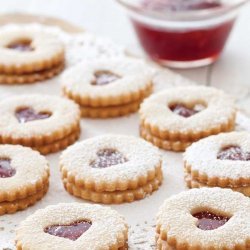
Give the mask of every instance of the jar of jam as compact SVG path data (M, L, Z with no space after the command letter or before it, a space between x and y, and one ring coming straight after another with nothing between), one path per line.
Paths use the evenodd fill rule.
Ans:
M116 0L125 7L128 12L140 42L144 50L149 57L155 61L163 65L176 68L185 68L198 67L208 65L216 61L222 52L228 38L233 27L240 8L244 4L249 0Z

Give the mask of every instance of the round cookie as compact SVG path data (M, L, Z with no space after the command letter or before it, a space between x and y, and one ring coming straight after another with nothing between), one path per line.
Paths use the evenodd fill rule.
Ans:
M185 169L187 176L186 178L189 182L189 186L217 186L225 188L232 188L235 190L244 191L245 194L249 193L250 187L250 134L247 132L232 132L230 133L225 133L203 139L191 145L186 151L184 155Z
M58 38L51 34L47 32L37 32L25 29L20 27L14 31L10 30L10 31L5 30L0 33L0 74L16 75L20 75L37 72L50 69L60 65L64 62L64 45Z
M145 100L141 106L139 113L140 115L141 128L145 130L147 134L164 141L191 143L205 137L222 132L227 132L233 130L235 123L236 108L233 99L223 92L215 88L200 86L189 86L187 87L180 87L167 90L153 95Z
M135 189L146 184L150 181L154 179L157 175L162 173L161 166L162 163L160 154L157 148L141 139L132 136L120 135L115 135L109 134L87 139L68 148L63 152L60 158L60 167L62 174L62 178L67 179L68 183L72 183L80 188L83 187L87 189L99 192L108 191L106 192L121 191L131 189Z
M123 217L113 210L107 207L103 207L99 205L94 205L75 203L68 203L49 206L44 209L39 210L22 222L16 231L16 244L17 250L28 249L57 250L55 249L66 250L75 250L79 249L92 250L100 250L104 249L111 250L115 249L119 250L123 250L127 249L128 227Z
M59 148L61 149L63 145L67 146L69 144L64 142L66 140L72 142L72 135L77 140L80 129L80 111L78 106L71 101L60 97L45 95L34 94L30 95L26 95L16 96L5 99L0 102L0 144L20 144L26 146L32 147L39 150L41 148L49 147L53 144L58 144L58 141L63 140Z
M164 202L159 211L157 221L157 249L180 249L184 250L191 249L226 249L230 250L239 249L243 249L247 250L249 248L250 232L250 199L241 194L228 189L214 188L202 188L183 192L177 195L171 197Z
M82 107L97 108L118 106L138 101L142 99L152 91L152 79L154 71L146 64L140 60L124 58L118 58L120 59L98 60L93 60L88 62L84 62L77 65L68 70L63 74L61 79L63 92L68 98L72 99Z
M40 155L38 152L26 147L21 146L17 145L0 145L0 214L7 213L11 213L32 204L36 202L36 200L41 199L47 191L49 183L49 168L48 163L44 156Z

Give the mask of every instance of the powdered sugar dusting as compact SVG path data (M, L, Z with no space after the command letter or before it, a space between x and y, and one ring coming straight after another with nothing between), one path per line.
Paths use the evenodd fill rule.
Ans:
M10 193L15 193L19 190L24 189L28 189L29 187L34 185L40 181L41 182L49 170L47 161L45 157L41 155L36 151L34 151L27 147L23 147L18 145L0 145L0 158L9 158L11 162L11 166L16 170L16 174L10 178L0 178L0 190L1 198L4 197L2 194L7 193L12 194Z
M17 230L17 240L30 249L42 250L43 249L84 249L88 250L105 248L108 249L117 242L118 238L126 244L127 226L123 217L118 213L108 207L104 207L99 205L94 205L75 203L62 203L57 205L49 206L45 209L39 210L21 223ZM44 233L44 229L52 225L66 225L76 221L80 221L83 220L92 221L91 227L75 241L73 241L60 237L55 237L48 234ZM37 237L29 237L34 234Z
M227 123L229 119L233 116L236 111L234 102L232 98L220 90L214 88L202 86L190 86L186 87L173 88L153 95L144 101L141 106L140 113L141 118L148 124L156 125L160 130L167 131L185 132L190 131L196 132L209 129L218 125ZM167 107L173 103L194 104L202 104L207 107L197 114L187 119L175 114Z
M5 136L15 136L15 138L19 138L37 136L42 135L40 136L48 135L54 132L66 127L71 128L72 124L76 123L80 116L80 112L78 106L72 101L59 97L55 96L34 94L32 95L26 95L14 96L7 99L2 100L0 103L1 108L0 113L1 120L0 121L0 135L4 137ZM48 112L52 114L49 118L25 123L20 123L16 117L16 110L23 107L27 108L28 107L33 109L36 113L43 112Z
M133 93L147 88L151 84L153 76L155 72L152 67L148 65L143 61L138 59L126 58L111 58L107 61L99 58L98 59L85 62L79 64L69 69L62 74L61 81L62 85L66 90L68 92L74 95L78 95L82 98L96 99L105 98L116 98L122 96L123 98L127 94ZM91 84L95 78L95 73L99 71L108 71L114 74L120 76L111 83L104 86L103 85L99 86Z
M60 164L68 172L75 175L80 179L85 181L88 180L92 180L96 183L103 182L111 183L112 182L134 180L141 176L147 176L148 171L152 171L161 164L161 157L158 149L147 142L141 139L131 136L109 134L96 137L86 140L71 146L62 153ZM121 164L117 164L106 168L95 168L91 167L91 163L97 159L97 154L99 151L108 148L119 151L127 161L121 161Z
M250 230L250 203L249 198L237 192L233 192L231 189L211 188L203 188L199 189L194 189L181 193L166 200L160 209L158 216L157 224L160 226L160 232L166 232L170 237L175 238L177 245L186 242L190 248L199 245L201 249L209 248L220 249L230 246L234 248L240 244L246 244L246 242L249 238ZM230 219L227 223L216 230L216 234L213 230L208 231L200 230L197 226L197 219L192 216L193 213L197 213L202 211L206 209L214 213L230 217Z
M195 170L205 174L209 177L225 178L229 178L235 180L242 178L250 179L250 161L245 161L225 160L217 159L217 155L223 148L234 145L241 147L243 151L248 152L250 149L250 134L246 132L231 132L208 137L197 142L191 145L186 151L184 155L184 160L186 161L187 165L191 166L192 170Z

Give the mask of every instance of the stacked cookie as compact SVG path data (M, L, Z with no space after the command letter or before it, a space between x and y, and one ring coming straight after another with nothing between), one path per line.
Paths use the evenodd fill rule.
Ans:
M250 197L250 134L246 132L233 132L231 133L226 133L206 138L195 143L187 149L184 156L185 166L185 180L189 188L209 187L213 187L215 186L225 188L229 188L242 193Z
M76 144L66 149L62 154L60 158L60 166L63 182L66 190L75 196L95 202L108 204L113 203L131 202L135 200L142 199L147 195L158 189L161 184L163 177L161 166L161 157L157 148L148 143L143 140L131 136L115 135L104 135L98 137L92 138Z
M0 144L18 144L30 147L41 152L42 154L46 154L59 151L76 141L80 134L80 111L78 106L72 101L60 97L45 95L34 94L32 95L23 95L6 98L0 102Z
M181 249L185 250L194 249L214 249L218 250L227 249L249 249L250 223L250 199L241 194L228 189L212 188L203 188L201 189L195 189L178 194L167 199L161 207L158 214L156 230L157 232L157 245L156 249L161 250L172 249L170 250Z
M83 117L104 118L122 116L137 111L141 102L152 92L152 82L153 72L151 68L143 62L139 60L124 58L118 59L96 60L79 64L65 72L61 79L63 92L65 96L73 100L81 106L81 112Z
M14 84L31 83L51 78L61 72L64 67L64 47L62 42L56 37L50 33L30 31L26 29L25 30L20 27L14 31L9 31L5 30L0 33L0 83L7 84Z
M0 145L0 215L8 213L13 213L19 210L22 210L35 203L39 200L44 196L48 189L49 183L49 168L47 160L36 151L29 148L17 145Z
M18 250L27 249L43 250L47 249L52 250L78 250L82 249L87 250L97 250L101 249L114 250L124 250L128 249L127 245L128 235L128 227L123 217L117 212L110 208L97 205L93 205L77 203L62 203L55 205L49 206L44 209L40 209L21 223L16 232L16 245Z
M223 92L217 89L209 87L193 86L189 86L187 87L180 87L167 90L153 95L145 100L141 106L139 113L140 113L140 133L143 138L151 142L155 145L166 150L183 151L191 144L196 141L207 136L233 130L235 125L236 108L233 99Z

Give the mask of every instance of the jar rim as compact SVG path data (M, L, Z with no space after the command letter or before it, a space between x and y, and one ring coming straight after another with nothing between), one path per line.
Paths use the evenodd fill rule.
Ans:
M201 21L215 18L227 14L236 10L248 2L250 0L221 0L223 4L219 7L216 7L208 9L201 10L179 11L171 11L171 10L163 12L154 10L143 9L139 3L141 1L129 0L115 0L122 6L131 13L153 19L156 21L166 21L183 22L187 21L190 22Z

